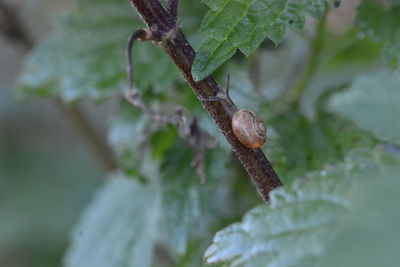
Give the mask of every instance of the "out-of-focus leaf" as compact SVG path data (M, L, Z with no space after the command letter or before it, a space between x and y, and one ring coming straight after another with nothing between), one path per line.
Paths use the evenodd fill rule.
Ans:
M308 52L308 44L302 36L293 31L288 31L283 44L273 49L264 49L260 48L254 56L255 65L253 62L252 79L256 85L256 86L269 101L273 101L283 95L289 90L294 87L299 78L302 73L304 60Z
M336 223L338 218L349 211L352 207L350 194L360 181L375 179L389 173L399 171L400 157L384 152L380 148L374 151L366 150L356 151L348 155L345 162L328 167L321 171L308 174L305 179L298 180L289 187L274 190L270 195L270 204L257 207L247 213L242 222L233 224L217 233L212 244L206 252L205 256L208 263L221 262L228 263L228 266L309 266L320 266L324 259L324 255L338 230Z
M70 267L105 266L103 267L116 266L130 266L134 267L141 266L151 266L153 255L153 249L154 243L160 232L159 231L157 225L161 210L161 195L160 188L155 183L147 184L140 184L136 181L125 177L120 174L111 178L98 193L94 201L85 211L78 226L75 230L72 240L72 244L65 257L65 266Z
M282 159L284 159L283 164L278 165L279 173L287 184L297 176L309 171L321 169L325 164L340 161L343 159L347 152L361 146L373 146L376 142L373 138L366 133L360 130L353 124L332 114L328 114L321 112L317 121L311 121L301 115L291 112L279 116L269 121L269 124L276 130L279 137L277 141L279 145Z
M224 214L236 213L234 210L227 212L228 200L230 196L231 188L231 182L226 175L226 170L227 154L217 149L208 152L204 162L207 178L207 184L201 185L199 177L190 163L192 159L191 150L179 141L167 152L165 160L161 166L163 194L163 211L162 224L165 228L162 238L174 255L183 255L187 252L190 242L198 242L198 249L202 252L197 256L201 257L206 245L212 238L212 232L209 228Z
M370 132L379 139L393 143L400 144L400 120L399 116L400 112L400 77L397 71L382 71L375 74L367 76L362 76L357 79L348 91L334 95L331 100L330 106L333 111L345 117L350 119L360 126L361 128Z
M55 30L43 43L38 45L30 56L20 80L21 93L45 96L60 96L66 101L72 101L84 96L88 96L94 99L102 99L119 92L127 87L125 49L127 39L133 30L140 28L141 24L127 1L84 0L79 2L79 8L73 13L58 19ZM171 68L169 59L160 49L153 47L151 43L139 43L134 46L135 81L140 88L145 88L149 85L167 87L176 79L176 68Z
M110 129L108 133L108 142L112 147L120 167L126 172L128 172L132 175L138 175L138 171L135 171L140 164L142 159L142 151L148 138L147 135L146 126L150 123L150 119L137 108L126 102L122 102L118 110L113 114L110 125Z
M282 145L283 153L286 157L288 171L284 172L287 175L283 175L287 182L291 180L295 177L311 170L316 170L321 168L328 162L334 162L340 159L340 154L336 150L333 144L324 131L324 127L319 122L311 122L302 116L294 113L289 113L278 117L271 121L272 126L276 129L280 137L279 142Z
M325 266L330 267L338 266L369 267L379 266L392 267L398 266L399 262L398 245L400 241L400 232L397 230L400 223L400 215L398 211L398 204L400 201L400 181L399 176L400 170L398 166L397 173L386 173L381 177L365 184L362 184L352 196L354 202L351 214L347 217L343 219L343 225L341 230L332 246L332 251L327 258Z
M324 96L334 89L341 88L353 82L354 78L358 75L372 72L381 67L381 46L372 42L368 39L359 39L355 31L350 31L342 36L326 34L323 53L320 55L318 68L309 83L306 90L303 93L300 100L300 108L302 113L308 118L312 120L316 119L318 115L318 106L322 101Z
M361 33L369 37L373 40L382 43L385 48L385 54L389 61L393 65L397 64L400 59L399 53L400 47L400 7L398 3L395 6L393 1L393 7L387 7L378 1L370 0L364 0L359 7L357 17L355 22Z
M382 3L383 1L386 5L393 6L400 6L400 1L398 0L382 0Z
M230 154L217 149L207 151L203 162L207 183L203 186L192 162L196 156L194 150L178 136L176 128L171 126L163 127L154 122L145 115L140 115L141 111L124 102L112 119L109 141L112 145L117 156L118 161L125 172L147 182L146 174L140 170L140 166L147 162L143 157L143 151L151 150L151 154L156 160L161 162L160 177L159 183L161 188L162 196L162 212L160 216L162 231L158 235L158 241L163 244L175 259L183 257L188 254L201 256L207 244L212 239L212 232L209 228L223 216L238 216L238 212L242 211L250 205L239 208L231 198L233 189L231 184L235 180L226 176L227 167L225 166ZM195 263L196 259L191 259L191 263ZM195 242L195 252L192 246ZM232 209L226 208L232 205Z
M200 29L208 35L196 55L192 68L192 73L195 80L201 80L209 75L229 58L232 57L238 48L245 54L248 55L254 51L267 36L270 39L276 44L281 42L285 34L287 24L298 30L302 30L305 23L305 13L307 12L316 17L321 17L325 9L325 4L331 0L320 0L316 1L304 0L286 0L282 1L260 0L205 0L204 2L209 6L210 10L205 16Z
M163 203L167 211L164 215L163 220L166 221L162 224L166 227L165 235L165 239L170 249L176 254L181 255L186 251L188 244L189 236L198 238L204 230L202 226L204 219L208 218L207 214L203 214L204 208L208 208L205 204L204 194L206 189L212 181L208 180L208 185L200 186L200 178L196 175L195 170L190 164L192 158L191 151L188 147L186 148L182 141L178 141L167 153L164 161L161 167L161 171L163 175L162 181L165 192ZM208 177L213 179L216 177Z

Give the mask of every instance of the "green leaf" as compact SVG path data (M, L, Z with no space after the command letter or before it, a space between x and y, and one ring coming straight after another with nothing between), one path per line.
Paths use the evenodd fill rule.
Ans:
M112 148L121 169L132 175L138 175L137 169L142 161L143 157L142 153L137 153L138 151L142 152L144 144L148 141L148 132L145 127L152 123L153 123L148 116L144 115L141 110L133 106L129 103L125 101L122 101L118 110L112 116L110 124L110 129L108 133L108 143Z
M193 226L202 224L204 220L210 220L210 217L203 213L209 206L209 198L204 195L206 190L210 190L214 184L217 188L217 181L224 176L224 155L217 161L212 161L212 164L206 164L204 168L209 169L217 163L222 164L218 173L213 173L206 185L201 185L199 179L191 162L193 158L192 151L179 137L175 127L170 127L160 130L160 126L156 126L156 129L148 129L155 124L147 116L140 115L141 111L125 102L113 118L109 139L124 171L143 180L147 180L140 170L142 164L146 163L146 159L143 159L143 149L151 149L153 157L161 162L160 178L157 182L162 188L162 208L165 212L160 215L164 231L159 234L159 240L168 245L167 248L171 250L173 256L180 256L185 254L191 239L195 237L199 239L201 234L192 230ZM210 156L214 157L214 151Z
M318 106L325 107L324 102L326 97L337 89L346 86L354 81L354 77L363 74L373 72L381 67L381 45L372 42L368 39L361 39L357 36L358 32L353 30L342 36L332 35L326 34L324 44L324 51L319 57L319 63L318 67L301 97L299 105L302 113L311 120L315 120L317 116Z
M334 95L331 100L330 105L331 109L342 116L351 119L363 129L370 132L379 139L393 143L400 144L400 120L399 116L400 112L400 93L399 89L400 85L400 80L398 72L388 71L383 71L367 76L362 76L357 79L348 91Z
M210 186L210 182L213 183L216 177L208 177L214 180L209 179L207 185L201 186L199 178L196 174L194 169L190 164L192 157L190 149L183 144L182 141L177 141L172 148L167 151L165 159L161 167L161 172L163 175L163 188L165 191L163 202L165 209L169 211L164 213L163 224L166 228L164 239L170 249L177 255L181 255L185 253L188 245L189 238L199 239L202 235L198 231L199 228L194 226L200 226L208 216L202 212L210 207L206 203L206 199L203 191ZM204 236L207 234L204 232Z
M199 177L190 163L193 157L190 149L185 147L182 141L177 141L174 145L167 153L164 161L161 166L163 195L163 208L164 212L161 219L165 230L162 236L163 241L171 251L172 255L181 256L185 254L188 250L191 242L197 242L198 250L198 257L200 257L207 245L212 240L212 232L210 227L217 222L222 214L228 214L227 209L236 214L237 212L233 206L234 201L228 199L231 186L231 179L226 178L226 162L228 158L226 154L221 151L216 149L207 153L205 160L205 167L207 178L207 184L201 185ZM220 192L228 189L227 193Z
M358 13L355 24L363 35L370 37L374 41L382 43L385 48L385 55L391 64L392 65L396 65L400 61L400 56L398 52L400 49L400 7L398 2L396 6L393 1L393 7L389 7L386 5L382 5L379 1L369 0L364 0L358 9Z
M117 156L120 167L127 173L145 182L149 179L141 169L141 165L146 163L146 159L143 159L143 151L150 150L153 157L161 162L160 178L157 182L162 189L162 212L160 216L162 228L158 241L165 245L174 258L178 258L193 250L190 246L193 242L196 243L196 256L201 257L206 245L212 239L212 233L209 228L218 218L221 213L229 214L226 208L232 205L232 212L236 215L239 210L232 200L227 200L230 196L232 178L227 178L225 165L229 154L216 149L206 152L204 166L207 178L207 184L202 185L192 162L195 156L192 149L179 138L175 127L168 127L162 129L146 116L140 115L141 111L124 102L112 120L109 141L112 145ZM218 193L221 189L224 193ZM153 169L158 168L153 165Z
M116 266L130 266L134 267L139 266L151 266L153 255L153 250L154 242L158 236L157 225L161 210L161 199L160 188L152 184L143 185L132 179L129 179L119 174L110 177L110 179L97 194L95 200L85 211L78 226L75 230L72 240L72 244L68 250L65 259L65 266L70 267L105 266L103 267Z
M23 73L20 78L19 83L22 95L30 94L44 96L59 96L66 101L73 101L86 95L95 100L103 99L111 95L118 94L127 87L125 48L127 40L132 31L142 26L128 2L122 1L84 0L79 2L79 8L70 15L58 18L54 32L42 43L37 46L29 57ZM164 88L176 80L177 76L176 68L171 68L169 59L162 50L154 47L149 41L148 43L136 43L133 54L135 66L135 82L139 88L145 88L149 86L160 86Z
M329 255L326 266L330 267L339 266L366 267L381 266L394 267L399 265L398 245L400 241L400 232L397 230L400 223L400 214L398 211L398 204L400 201L400 181L398 175L400 171L398 169L396 174L387 174L379 179L361 185L353 196L354 202L352 213L348 217L343 219L343 226L336 240L333 244L332 252Z
M284 180L285 184L291 181L298 176L310 171L322 169L325 164L343 160L346 154L353 149L361 146L370 147L374 146L376 143L375 139L360 129L354 124L335 115L324 112L320 112L318 120L314 121L309 120L303 116L293 112L289 112L274 118L268 122L277 132L279 138L277 141L281 147L280 152L280 156L283 160L282 164L277 164L277 171ZM272 159L275 164L278 155L274 155Z
M338 230L336 225L338 217L348 213L352 206L350 194L360 181L370 180L390 172L399 172L400 157L387 153L380 148L375 151L365 150L359 150L349 154L345 162L328 167L321 171L308 174L304 179L300 179L293 183L292 186L275 190L270 195L270 204L258 206L246 214L242 222L236 223L218 232L214 238L213 244L207 250L205 256L208 263L225 262L230 266L309 266L320 266L323 256Z
M312 16L321 17L325 10L325 4L330 0L320 0L316 1L304 0L286 0L282 1L264 0L205 0L204 3L208 5L211 9L205 16L200 29L207 34L207 37L197 53L192 68L192 75L196 81L201 80L209 75L235 53L238 48L247 56L253 52L267 36L271 40L278 45L282 40L285 34L287 24L298 30L302 30L305 23L305 12L309 12Z

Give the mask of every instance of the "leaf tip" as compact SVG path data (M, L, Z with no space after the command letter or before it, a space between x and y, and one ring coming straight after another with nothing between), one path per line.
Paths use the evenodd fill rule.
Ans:
M191 73L192 77L195 82L198 82L202 80L208 76L209 74L202 70L194 63L192 67L192 69Z

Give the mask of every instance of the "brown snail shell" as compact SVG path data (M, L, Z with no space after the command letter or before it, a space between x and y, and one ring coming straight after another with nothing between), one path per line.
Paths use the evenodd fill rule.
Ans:
M256 117L255 113L250 110L244 109L240 109L233 115L232 122L232 126L233 132L239 141L245 146L251 148L260 148L265 142L267 137L266 134L266 129L261 119Z

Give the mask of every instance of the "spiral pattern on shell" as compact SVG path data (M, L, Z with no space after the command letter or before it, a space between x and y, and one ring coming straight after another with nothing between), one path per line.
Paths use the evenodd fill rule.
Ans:
M266 134L266 129L261 119L260 119L250 110L245 109L241 109L235 113L232 119L232 128L235 135L240 142L245 146L251 148L260 148L265 142L267 137Z

